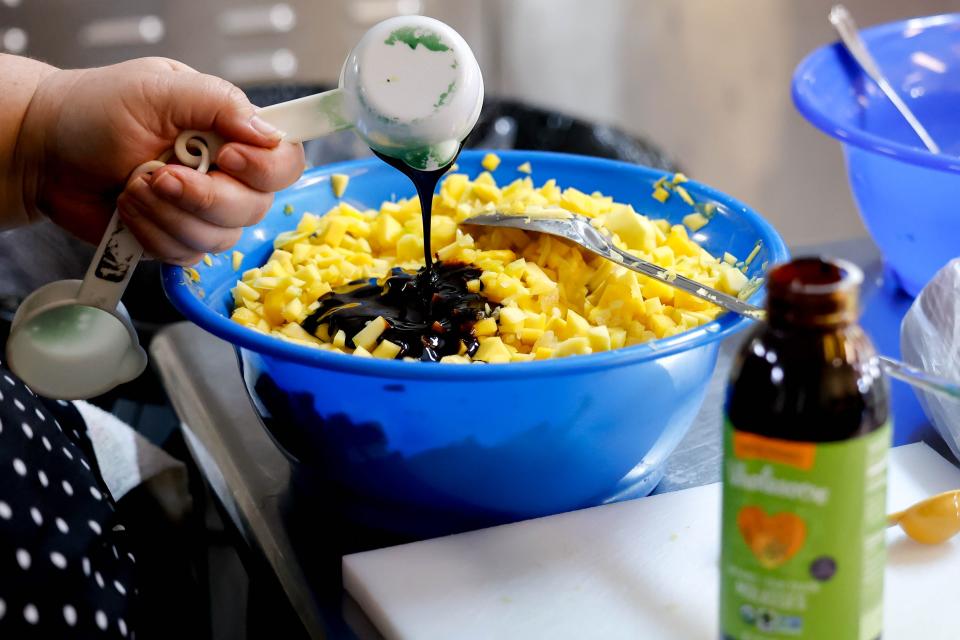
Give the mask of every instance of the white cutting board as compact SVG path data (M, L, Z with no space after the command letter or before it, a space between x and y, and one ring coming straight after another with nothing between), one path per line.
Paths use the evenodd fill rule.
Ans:
M715 639L717 635L720 484L712 485L343 557L343 585L388 639L499 639L574 638ZM898 529L888 531L884 640L956 640L960 635L956 612L960 606L960 540L933 547L911 543ZM898 510L924 497L960 486L960 471L921 442L891 450L889 510Z

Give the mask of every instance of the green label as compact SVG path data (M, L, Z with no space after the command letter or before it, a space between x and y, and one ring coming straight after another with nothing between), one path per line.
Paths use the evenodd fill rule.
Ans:
M881 636L883 579L885 556L886 457L892 431L889 423L867 435L841 442L813 443L781 440L738 431L727 419L724 430L724 450L721 573L721 630L724 639L749 640L788 638L846 640L873 640Z

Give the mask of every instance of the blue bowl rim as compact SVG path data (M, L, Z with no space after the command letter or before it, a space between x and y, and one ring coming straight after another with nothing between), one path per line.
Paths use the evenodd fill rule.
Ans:
M923 148L910 146L889 140L863 130L841 124L816 106L815 91L805 78L827 61L830 55L842 50L842 55L849 55L841 43L835 42L816 49L805 57L796 68L792 78L791 95L797 110L813 125L828 135L844 143L909 163L945 171L960 173L960 159L944 154L935 154ZM871 40L902 31L907 27L924 29L952 25L960 22L960 12L915 18L873 26L860 31L864 40L869 46Z
M416 362L364 358L324 351L266 335L232 321L209 308L185 286L183 268L172 265L162 265L162 281L164 290L176 309L187 318L209 332L242 348L309 366L355 374L393 379L492 380L576 374L599 369L607 369L636 364L704 346L739 330L752 320L725 312L716 320L695 329L667 338L595 354L529 362L475 365L433 365ZM789 254L784 241L772 226L755 211L732 197L690 179L688 187L746 217L771 253L770 264L784 261ZM590 167L628 168L657 177L672 174L645 166L601 158L551 152L511 150L495 152L504 160L564 159ZM315 167L307 171L298 183L316 174L344 172L382 162L374 157ZM461 155L462 160L481 159L488 150L470 150ZM749 300L759 304L764 294L762 287Z

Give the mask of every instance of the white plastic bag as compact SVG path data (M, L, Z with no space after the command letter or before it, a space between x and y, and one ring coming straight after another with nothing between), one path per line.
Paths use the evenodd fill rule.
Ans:
M909 364L951 380L960 380L960 257L941 269L920 293L905 316L901 326L901 351L903 359ZM925 412L956 457L960 460L960 401L946 396L914 388Z

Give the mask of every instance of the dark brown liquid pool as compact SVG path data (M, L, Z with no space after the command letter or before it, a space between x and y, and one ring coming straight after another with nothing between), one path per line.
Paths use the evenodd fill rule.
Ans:
M389 326L380 337L401 346L401 350L397 357L411 357L424 361L437 362L444 356L464 353L472 356L480 346L474 331L475 322L486 317L491 306L481 294L468 291L467 283L480 277L481 270L468 264L437 262L414 273L395 268L388 277L379 280L361 281L337 289L320 298L320 307L302 323L304 328L313 335L321 324L328 324L331 338L341 329L346 334L346 347L355 348L352 338L371 321L382 316Z

